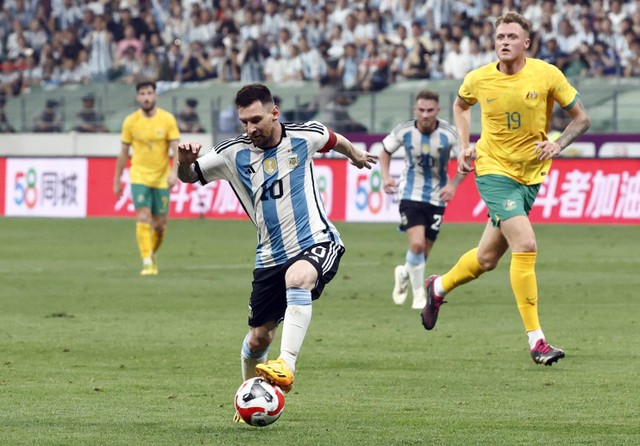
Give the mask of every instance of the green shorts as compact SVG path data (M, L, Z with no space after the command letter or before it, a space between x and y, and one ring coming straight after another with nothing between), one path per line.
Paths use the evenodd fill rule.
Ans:
M170 196L169 195L169 188L153 188L140 184L131 184L131 188L132 198L135 209L143 207L147 207L151 209L152 215L167 216L169 211Z
M494 227L499 227L500 221L521 215L528 216L532 208L541 185L523 185L507 177L499 175L485 175L476 177L476 184L481 197L488 208L488 215L492 222Z

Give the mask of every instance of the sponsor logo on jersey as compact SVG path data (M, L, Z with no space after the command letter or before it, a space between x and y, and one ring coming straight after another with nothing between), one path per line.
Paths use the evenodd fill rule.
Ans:
M536 92L528 92L526 96L526 99L535 99L540 95Z

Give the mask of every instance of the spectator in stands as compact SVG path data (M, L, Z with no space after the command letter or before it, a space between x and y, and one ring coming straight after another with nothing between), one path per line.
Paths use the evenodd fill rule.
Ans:
M591 48L590 53L592 56L590 60L590 68L589 73L594 77L598 77L619 74L619 69L620 69L618 57L614 50L604 42L597 40Z
M179 131L185 133L204 133L205 130L200 121L199 115L196 110L198 104L198 100L194 98L187 98L185 102L185 107L176 115Z
M427 50L421 41L414 42L406 59L406 65L402 73L402 76L407 79L428 79L430 74L429 63L429 55Z
M48 57L43 60L42 67L42 71L41 84L40 84L43 88L48 90L56 88L61 85L60 70L55 61L52 57Z
M147 30L145 22L136 14L134 15L130 4L125 1L121 1L119 9L114 16L114 20L110 25L111 31L116 42L126 37L125 32L126 27L129 25L133 26L137 38L147 34Z
M107 29L107 24L104 16L100 15L95 17L95 29L90 32L85 43L89 49L89 66L92 80L96 82L102 82L106 81L113 64L112 52L111 47L113 39L112 35Z
M430 71L430 78L434 80L444 79L445 75L443 69L443 63L445 55L444 44L442 40L438 36L432 40L432 51L430 55L429 63Z
M558 31L556 38L557 39L558 47L562 52L568 55L577 50L580 43L579 37L576 33L571 23L568 19L565 18L560 21Z
M584 76L587 74L589 67L589 63L587 53L590 53L590 46L583 42L579 45L578 49L570 54L564 67L563 72L567 78L575 78L579 76Z
M271 42L269 50L270 54L266 59L263 66L265 80L269 82L281 83L289 80L287 73L287 68L289 64L289 60L282 57L280 48L277 42Z
M60 73L60 85L71 85L88 84L89 80L85 75L72 57L63 57L62 62L62 67Z
M108 130L104 124L104 116L95 110L95 104L96 100L94 95L91 92L82 97L82 108L78 113L76 119L76 124L75 131L86 133L108 132Z
M182 61L181 67L182 73L182 80L186 82L201 81L212 78L213 76L213 69L209 61L209 56L202 42L195 40L189 44L189 49L186 53Z
M48 36L41 24L38 20L33 20L29 25L29 29L24 32L29 47L33 48L34 51L39 52L44 45L48 40Z
M187 31L187 24L183 17L182 7L180 2L172 2L170 8L170 14L164 24L164 28L162 32L163 42L170 43L183 39Z
M1 68L0 73L0 94L8 96L8 97L20 94L21 84L21 77L19 72L16 68L16 59L8 58L0 64Z
M143 45L142 41L137 37L135 29L132 24L129 24L124 27L124 38L119 41L116 48L115 53L115 58L118 59L122 58L124 51L130 48L134 48L134 57L139 59L142 55Z
M445 57L443 64L443 70L446 78L462 80L469 71L470 67L470 62L468 54L463 53L460 47L461 42L459 37L452 37L449 42L450 44L450 50Z
M78 24L82 21L83 15L82 10L77 6L73 0L63 0L62 3L58 2L52 2L54 6L52 11L52 15L55 19L56 29L61 30L66 30Z
M309 80L319 82L322 77L326 76L327 70L326 63L319 51L315 48L311 46L307 38L302 35L298 41L300 53L299 57L300 59L303 78L305 80Z
M561 51L558 46L556 37L549 37L544 43L540 49L536 57L548 63L556 66L562 70L567 60L567 54Z
M269 50L263 47L259 41L253 39L249 39L240 51L238 58L238 62L241 67L241 83L250 83L262 81L264 77L263 70L266 58L269 57Z
M379 51L378 45L377 41L370 40L366 46L364 55L359 64L359 76L358 80L361 90L371 92L380 90L384 88L388 85L389 69L389 61L384 54Z
M358 75L360 59L358 56L357 48L355 44L351 43L347 43L344 47L344 54L339 58L337 68L338 75L341 79L342 87L345 90L352 91L359 90L359 82Z
M130 84L136 83L142 66L140 59L136 58L135 54L136 48L131 46L125 49L121 56L115 58L110 76L110 80L118 80L125 83Z
M77 31L80 41L84 41L90 33L94 30L94 26L95 18L96 14L92 8L85 7L82 12L82 19L78 25L77 23Z
M142 55L141 60L140 70L137 77L137 82L145 81L156 82L159 80L162 73L162 66L158 60L156 53L152 51L144 51Z
M366 126L355 120L350 116L349 109L353 102L352 96L342 91L338 91L335 95L334 99L326 105L325 110L329 116L326 121L336 132L366 132L367 130Z
M407 61L408 54L407 49L404 45L400 44L396 44L393 48L393 57L391 61L390 68L390 82L393 83L401 81L408 79L404 74L408 64Z
M44 109L34 117L34 122L33 131L46 133L57 132L61 132L63 128L62 122L57 111L59 104L57 101L51 99L46 101Z

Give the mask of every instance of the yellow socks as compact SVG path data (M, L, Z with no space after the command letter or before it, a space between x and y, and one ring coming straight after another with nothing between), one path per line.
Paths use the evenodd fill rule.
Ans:
M458 286L475 279L485 272L481 267L477 259L477 253L478 249L477 247L462 255L457 263L445 274L442 277L442 286L447 293L451 291Z
M513 291L516 299L517 305L527 332L540 329L537 306L538 298L537 281L535 272L536 252L512 253L510 269L510 278Z
M146 223L136 222L136 237L140 253L142 259L150 259L152 251L152 232L150 224Z

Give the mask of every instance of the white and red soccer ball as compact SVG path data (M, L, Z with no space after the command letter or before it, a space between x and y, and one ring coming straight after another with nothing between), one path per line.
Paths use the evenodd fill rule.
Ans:
M236 393L234 402L236 410L240 416L247 424L259 427L263 427L273 423L279 418L283 411L285 403L285 399L284 394L280 388L261 377L255 377L247 380L240 386Z

